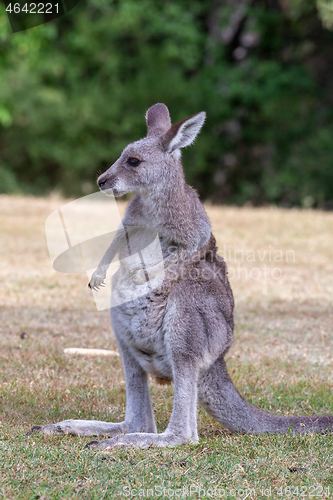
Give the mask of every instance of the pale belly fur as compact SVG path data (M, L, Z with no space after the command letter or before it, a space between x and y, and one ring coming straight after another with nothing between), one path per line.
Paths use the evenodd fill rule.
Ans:
M144 370L149 373L162 380L172 380L172 369L165 339L164 317L167 306L167 301L166 299L158 304L158 308L150 299L151 295L147 284L139 286L134 284L131 276L126 273L122 273L120 268L113 278L112 283L111 318L112 326L117 337L122 339L128 346L132 354Z

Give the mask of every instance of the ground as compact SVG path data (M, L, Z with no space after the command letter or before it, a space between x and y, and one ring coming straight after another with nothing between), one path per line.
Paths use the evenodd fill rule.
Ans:
M124 378L120 358L65 356L62 349L69 347L116 349L107 311L97 311L84 274L60 274L52 269L45 239L44 223L49 214L68 201L58 197L40 198L0 195L0 366L0 440L0 499L136 498L229 498L233 499L292 498L333 498L333 435L285 436L247 436L230 434L200 409L198 419L200 443L171 449L116 449L107 454L84 449L90 438L25 435L32 426L70 418L81 418L117 421L123 418L125 406ZM214 207L206 206L221 254L225 256L235 297L235 342L227 358L228 369L237 388L246 399L265 410L282 414L331 414L333 410L333 307L333 213L298 209ZM158 386L152 379L151 391L158 429L166 428L172 406L173 386ZM120 203L122 213L126 203Z

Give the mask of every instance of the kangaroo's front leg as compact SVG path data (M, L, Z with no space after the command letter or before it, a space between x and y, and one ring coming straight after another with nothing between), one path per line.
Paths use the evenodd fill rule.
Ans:
M122 247L123 248L126 244L126 233L127 229L121 226L118 230L111 244L107 249L100 262L97 268L93 274L88 285L92 289L96 291L100 288L104 286L107 272L111 262Z
M197 413L197 385L198 375L196 367L187 361L179 359L174 364L174 379L175 389L173 409L170 421L166 430L162 434L135 433L131 433L121 436L117 436L113 438L89 443L89 447L96 447L100 449L105 449L120 446L132 446L145 448L153 445L163 447L184 444L188 442L197 443L198 441L196 411Z
M42 432L46 434L69 434L83 436L114 435L129 432L135 432L156 433L156 428L150 398L147 381L147 375L140 366L131 354L126 345L123 345L121 339L117 339L119 348L121 352L124 366L126 383L126 392L127 400L125 418L123 422L115 423L92 420L67 420L54 424L48 424L44 426L37 426L33 427L31 432Z

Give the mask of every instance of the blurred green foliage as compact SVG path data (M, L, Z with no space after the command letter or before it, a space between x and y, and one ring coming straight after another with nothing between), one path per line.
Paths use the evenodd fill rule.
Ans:
M245 2L214 0L92 0L86 5L81 3L67 15L41 26L13 34L2 6L0 20L0 192L24 191L38 194L57 189L68 195L81 195L94 191L97 174L112 164L127 143L145 135L144 113L154 102L166 102L174 122L199 111L207 110L208 118L203 131L195 146L185 151L183 157L188 182L196 187L202 197L217 202L315 206L333 208L333 33L323 27L321 17L328 19L327 0L318 0L319 14L314 0L249 0Z

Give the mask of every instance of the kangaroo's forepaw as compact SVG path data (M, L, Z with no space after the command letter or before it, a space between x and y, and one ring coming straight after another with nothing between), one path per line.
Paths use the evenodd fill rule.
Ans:
M99 288L105 286L105 276L103 275L95 274L95 272L92 276L90 281L88 285L90 289L95 290L93 291L98 291Z
M146 275L143 269L139 269L141 270L136 271L133 276L133 281L135 285L143 285L147 280Z
M188 442L197 443L199 440L192 438L190 440L181 436L171 434L139 433L131 433L129 434L116 436L111 439L107 439L98 441L92 441L85 447L89 449L95 448L94 449L104 450L116 447L131 446L142 448L147 448L152 446L165 447L169 446L171 447L184 444Z
M164 277L164 267L163 263L153 267L149 267L146 269L146 273L143 269L138 270L134 275L133 278L133 282L137 285L142 285L147 282L147 280L151 281L155 279L156 277L159 281L163 281Z

